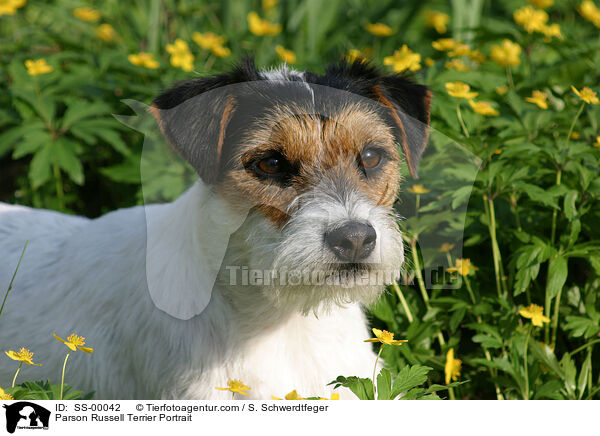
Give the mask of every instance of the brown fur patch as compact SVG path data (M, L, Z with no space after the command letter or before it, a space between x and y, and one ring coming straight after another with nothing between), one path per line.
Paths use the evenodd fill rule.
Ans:
M377 113L364 105L352 104L340 110L337 114L327 117L305 113L294 106L277 107L257 128L247 134L234 158L234 167L217 187L218 192L233 205L239 205L243 208L258 207L272 223L279 227L285 224L289 218L287 211L298 194L308 191L331 171L342 174L347 183L360 190L371 199L373 205L392 206L399 187L400 178L399 171L400 158L391 130ZM298 168L298 174L292 177L288 186L281 186L259 178L244 166L271 149L283 154L290 163ZM375 173L366 178L357 165L357 158L364 147L372 144L386 151L387 157Z

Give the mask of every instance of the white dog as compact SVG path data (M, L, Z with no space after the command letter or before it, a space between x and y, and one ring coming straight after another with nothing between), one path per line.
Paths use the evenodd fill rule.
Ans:
M370 336L361 305L373 302L385 288L384 282L399 276L403 261L402 239L392 209L400 184L400 162L404 159L413 175L426 142L430 95L426 88L398 75L385 76L364 62L335 64L324 75L290 70L258 71L249 60L231 73L184 82L156 98L152 111L169 142L196 170L201 180L173 203L118 210L95 220L0 203L0 284L8 284L26 239L29 245L0 323L2 349L30 348L43 367L25 367L18 379L58 379L67 348L51 336L83 335L95 354L71 353L65 381L79 389L96 392L97 399L228 399L232 394L215 389L236 378L251 387L248 399L267 399L296 390L304 396L329 396L332 388L326 385L339 375L371 377L375 358L370 345L362 341ZM4 358L0 362L0 384L7 385L15 371L14 362Z

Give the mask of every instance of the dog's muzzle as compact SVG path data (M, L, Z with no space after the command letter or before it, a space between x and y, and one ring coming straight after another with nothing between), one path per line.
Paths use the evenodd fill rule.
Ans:
M377 234L375 230L371 224L355 221L351 221L338 228L331 231L325 234L325 241L328 247L340 261L345 262L355 263L363 261L369 257L376 246Z

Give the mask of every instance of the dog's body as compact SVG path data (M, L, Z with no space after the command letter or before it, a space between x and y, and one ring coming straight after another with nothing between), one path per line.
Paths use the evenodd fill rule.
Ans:
M96 399L125 398L230 399L230 394L214 389L238 378L252 388L246 398L266 399L295 390L304 396L325 396L332 391L326 385L339 375L370 377L375 358L370 346L362 341L369 335L361 304L373 301L384 288L381 284L344 279L342 285L329 282L270 282L242 283L244 270L322 271L328 278L340 270L353 273L391 271L398 275L403 261L402 241L391 210L400 179L395 144L402 143L410 166L410 153L415 164L425 143L413 144L406 119L393 112L412 112L390 95L407 92L407 98L420 98L424 108L417 118L425 124L429 96L425 88L403 80L392 93L384 76L369 77L381 109L327 97L327 106L315 109L319 104L319 85L341 88L325 76L308 76L283 69L280 73L258 73L251 65L244 70L247 77L229 82L257 81L274 82L278 100L283 86L292 88L294 110L256 103L251 121L239 115L248 89L213 97L216 127L189 136L174 120L185 119L191 111L183 103L229 83L189 82L158 97L154 110L161 127L173 145L194 167L202 179L172 204L142 206L112 212L95 220L0 204L0 283L8 283L26 239L30 242L0 322L0 336L5 349L30 348L43 365L22 370L22 378L57 380L67 349L51 337L55 333L64 338L70 332L85 336L95 354L75 352L68 362L66 381L77 388L97 392ZM376 74L364 65L344 66L340 70L352 81L355 74ZM0 364L0 380L7 384L15 370L6 359ZM268 108L256 123L255 107ZM240 126L254 125L250 137ZM209 155L204 148L219 144Z

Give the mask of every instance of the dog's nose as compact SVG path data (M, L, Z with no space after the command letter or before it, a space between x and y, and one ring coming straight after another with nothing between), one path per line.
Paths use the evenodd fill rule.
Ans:
M326 234L325 238L326 242L329 247L341 261L350 262L355 262L364 260L370 255L375 247L377 235L375 230L370 224L358 222L351 222Z

